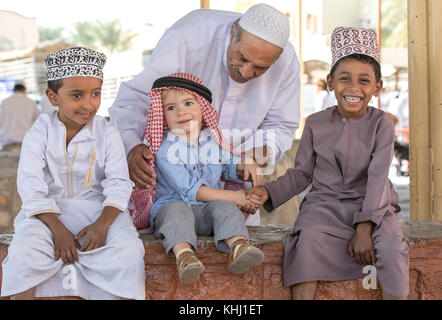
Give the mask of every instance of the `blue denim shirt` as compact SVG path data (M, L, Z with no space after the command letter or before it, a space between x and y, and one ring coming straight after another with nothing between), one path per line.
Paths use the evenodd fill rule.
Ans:
M183 201L189 204L205 204L196 200L196 195L200 187L203 185L213 188L219 189L221 176L226 180L242 183L245 181L238 179L236 172L236 167L241 158L221 148L213 137L208 129L201 131L198 145L192 144L180 139L170 131L163 137L160 147L156 154L155 162L156 166L157 182L155 201L151 208L150 215L150 220L152 227L157 212L165 203L176 201Z

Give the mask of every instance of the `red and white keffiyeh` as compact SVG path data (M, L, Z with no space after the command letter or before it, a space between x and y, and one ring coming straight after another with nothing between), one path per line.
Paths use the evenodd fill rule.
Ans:
M148 94L150 98L151 104L147 117L147 121L144 142L152 153L153 159L148 163L151 168L155 169L155 156L161 144L162 138L166 132L167 128L164 118L162 99L161 95L163 90L172 88L185 91L195 96L201 108L203 121L201 129L208 128L212 134L216 142L223 148L233 153L233 149L227 141L223 137L220 130L217 125L218 117L218 113L211 105L209 101L194 91L173 85L166 85L161 87L150 90ZM149 188L132 192L129 207L129 211L137 230L146 229L150 227L150 209L155 199L155 195L156 187L150 186ZM185 73L180 72L172 74L166 77L186 79L198 84L204 86L201 80L195 76Z

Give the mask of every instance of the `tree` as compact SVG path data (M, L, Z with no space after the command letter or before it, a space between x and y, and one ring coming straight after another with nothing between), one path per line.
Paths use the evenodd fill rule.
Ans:
M98 48L96 37L96 26L91 22L85 21L80 22L76 22L74 25L75 31L71 33L71 41L79 45L83 45L87 47L92 49L97 50Z
M381 19L382 31L382 47L407 47L407 1L403 0L382 0L382 5L381 9L382 15Z
M12 50L13 48L13 44L11 40L1 37L0 38L0 51L5 51Z
M130 30L123 30L123 29L119 20L115 19L116 20L102 22L97 20L95 23L91 22L79 22L75 23L75 32L71 34L72 36L72 41L78 44L83 45L95 50L104 50L111 53L128 50L133 45L133 40L138 34L134 33Z
M138 34L132 32L131 30L123 31L121 24L119 20L111 20L113 21L103 22L97 21L96 29L97 31L97 39L100 45L111 53L122 51L130 49L133 43L133 40Z
M41 26L39 29L40 35L40 42L51 40L59 40L63 39L63 35L62 35L64 28L62 27L54 28L50 28Z

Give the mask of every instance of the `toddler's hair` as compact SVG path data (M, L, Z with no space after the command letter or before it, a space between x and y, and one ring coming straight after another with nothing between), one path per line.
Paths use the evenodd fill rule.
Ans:
M333 76L333 74L339 64L344 60L348 59L352 59L356 60L360 62L369 64L373 69L376 78L376 82L380 81L382 77L380 64L373 58L367 55L361 54L351 54L341 59L335 63L330 72L330 76Z
M164 100L168 93L172 90L174 90L181 94L186 94L184 93L192 94L195 98L196 100L196 98L195 94L191 93L187 91L182 90L175 88L168 88L161 91L161 99Z

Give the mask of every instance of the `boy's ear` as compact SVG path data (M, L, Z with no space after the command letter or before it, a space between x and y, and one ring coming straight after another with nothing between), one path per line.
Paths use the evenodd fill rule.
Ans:
M376 88L374 94L375 98L376 96L377 98L380 93L382 89L383 85L383 81L381 79L380 81L376 83Z
M330 74L328 74L327 77L326 81L327 80L328 89L329 91L333 91L334 90L332 78Z
M46 90L46 94L48 98L48 99L53 106L58 106L58 95L52 90L48 88Z

